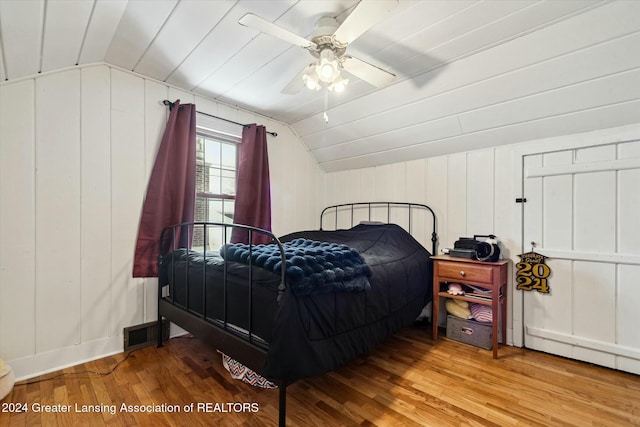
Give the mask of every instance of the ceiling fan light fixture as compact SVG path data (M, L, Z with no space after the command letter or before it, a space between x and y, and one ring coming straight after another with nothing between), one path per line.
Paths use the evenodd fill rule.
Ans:
M302 77L304 83L308 89L313 90L320 90L321 86L318 80L318 77L315 70L315 66L310 66L304 73Z
M321 79L325 81L330 81L335 73L336 68L335 70L334 64L327 62L319 64L319 71L318 73Z
M331 62L335 63L336 59L334 51L330 48L324 48L320 53L319 58L322 64L327 62Z
M316 67L316 72L320 80L327 83L332 83L340 74L338 67L338 62L332 49L326 48L321 51L319 58L320 59Z
M342 76L338 75L336 79L328 86L328 89L339 93L344 91L345 88L349 81L349 80L342 77Z

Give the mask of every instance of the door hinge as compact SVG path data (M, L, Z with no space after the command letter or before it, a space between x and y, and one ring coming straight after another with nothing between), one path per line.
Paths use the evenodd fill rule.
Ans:
M527 201L527 199L525 198L517 198L515 199L516 203L526 203Z

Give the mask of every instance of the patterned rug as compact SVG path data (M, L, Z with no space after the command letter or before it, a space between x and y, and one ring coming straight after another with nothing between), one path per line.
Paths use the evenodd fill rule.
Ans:
M278 387L277 385L258 374L244 365L233 359L225 354L220 352L222 356L223 365L234 379L238 379L253 386L269 389L274 389Z

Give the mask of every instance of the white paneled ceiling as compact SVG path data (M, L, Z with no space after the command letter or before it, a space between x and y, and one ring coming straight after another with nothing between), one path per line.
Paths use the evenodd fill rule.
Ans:
M357 168L556 135L640 122L640 1L558 0L400 0L390 14L348 46L347 53L396 74L391 85L378 89L352 76L344 93L329 92L326 124L324 94L303 88L296 96L280 93L313 59L307 51L237 23L242 16L250 12L308 39L321 16L333 16L341 23L359 2L355 0L0 0L0 78L9 82L22 77L76 65L105 62L289 124L325 170Z

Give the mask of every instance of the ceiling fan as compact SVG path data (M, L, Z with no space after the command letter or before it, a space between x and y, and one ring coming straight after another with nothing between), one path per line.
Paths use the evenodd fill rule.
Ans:
M338 92L342 91L348 82L340 73L342 69L377 88L381 88L389 84L394 79L395 75L374 65L346 54L347 46L362 34L384 18L397 4L399 0L361 0L341 24L334 17L323 17L319 20L316 30L308 40L262 18L250 13L246 14L239 20L240 24L257 30L308 50L316 59L297 75L295 79L284 88L282 92L286 94L296 94L305 86L312 90L318 90L322 88Z

